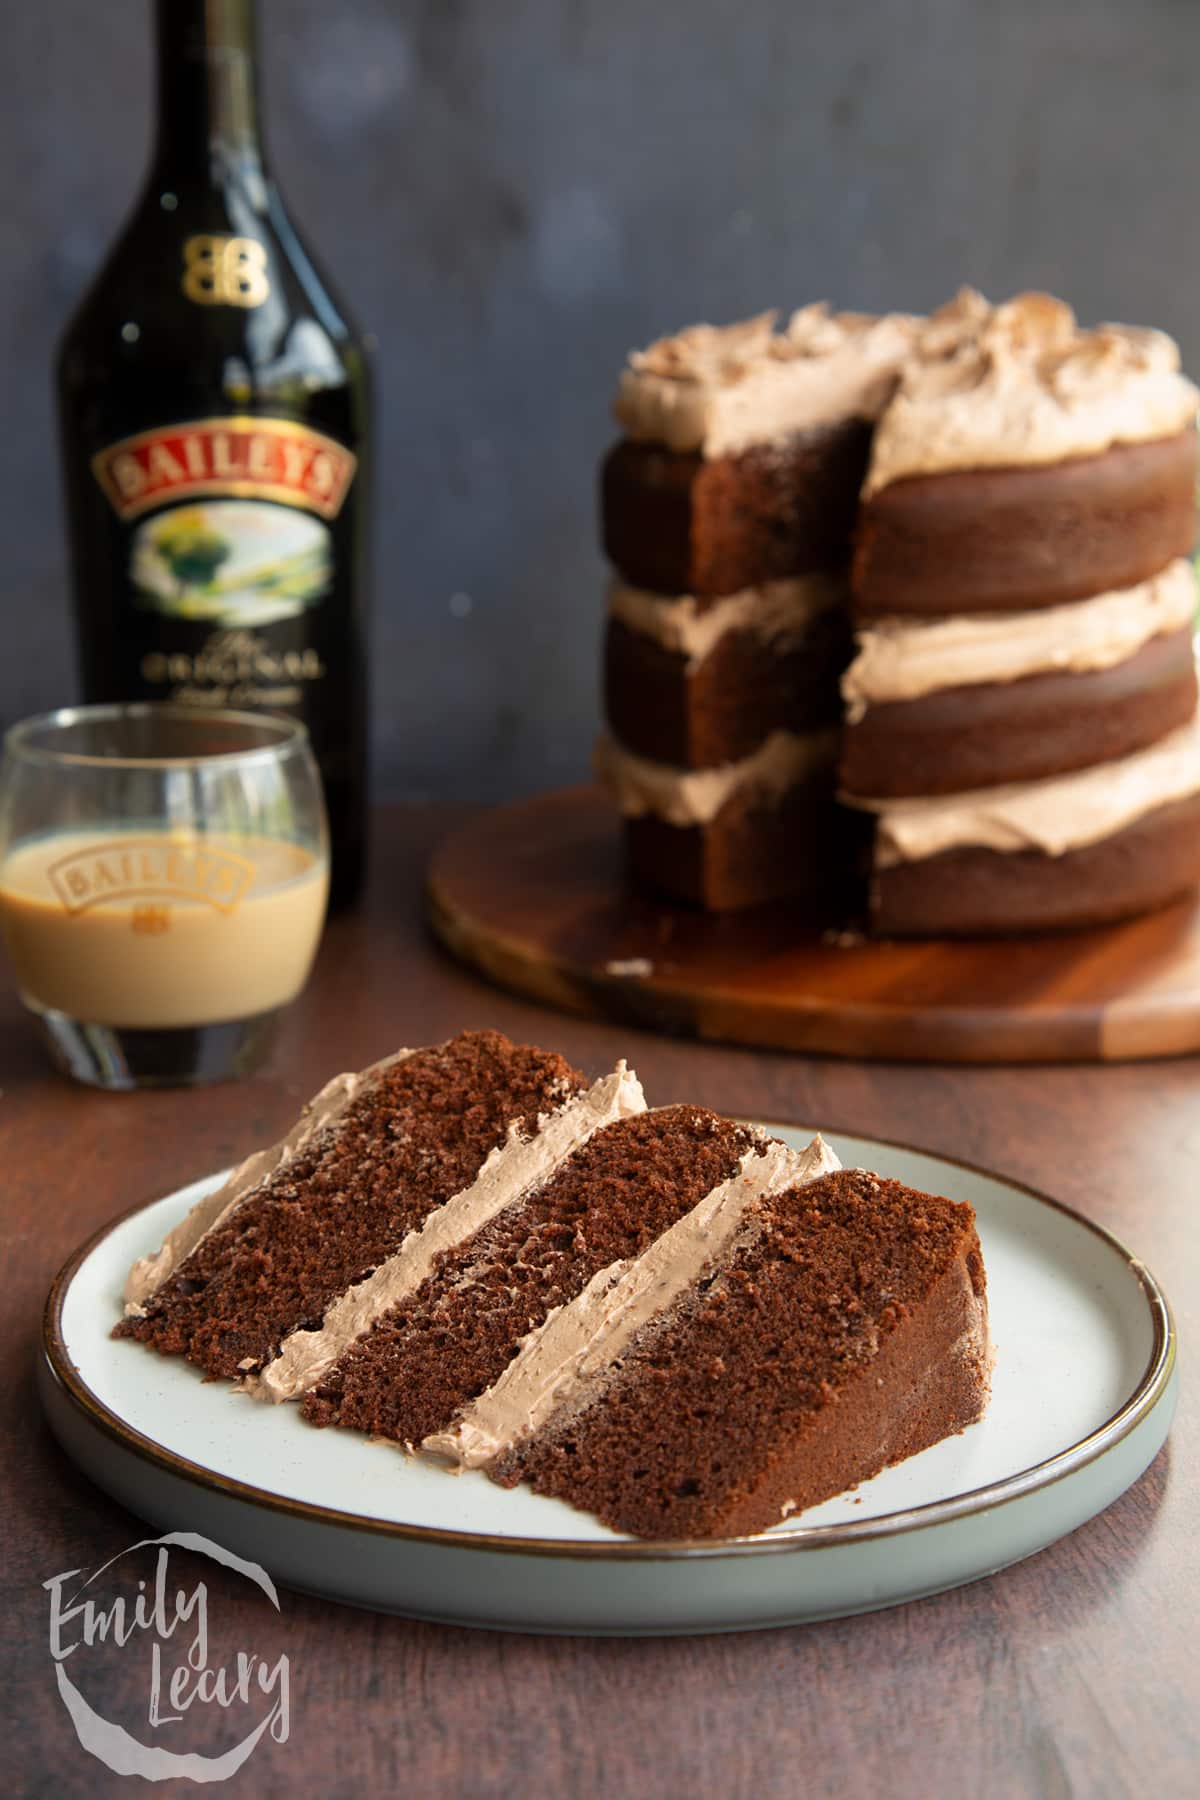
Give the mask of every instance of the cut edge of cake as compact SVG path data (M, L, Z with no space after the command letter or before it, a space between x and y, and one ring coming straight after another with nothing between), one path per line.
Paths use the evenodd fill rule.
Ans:
M671 1541L726 1539L756 1533L849 1490L888 1467L962 1432L982 1417L990 1394L992 1358L985 1274L973 1210L967 1204L914 1190L863 1170L839 1170L749 1201L723 1245L628 1334L616 1332L609 1355L598 1355L580 1383L554 1396L542 1421L487 1458L483 1472L503 1486L526 1485L638 1538ZM864 1227L872 1240L863 1269L854 1245ZM794 1346L796 1325L812 1337Z
M366 1088L389 1069L417 1053L415 1049L405 1047L358 1072L343 1072L332 1078L307 1102L294 1126L272 1146L254 1153L233 1168L218 1189L202 1196L164 1239L159 1249L137 1260L131 1267L124 1289L125 1317L144 1317L147 1303L208 1234L218 1228L247 1197L279 1173L321 1133L334 1125Z
M622 1058L614 1069L539 1123L540 1128L531 1138L523 1138L514 1124L506 1140L489 1154L474 1181L432 1212L374 1272L333 1300L317 1330L296 1330L283 1340L279 1354L257 1374L248 1373L241 1386L253 1397L278 1402L301 1398L373 1323L422 1285L442 1254L464 1244L497 1215L553 1176L595 1133L610 1124L643 1113L647 1107L639 1079Z
M498 1380L462 1413L452 1429L426 1437L420 1449L426 1454L457 1469L486 1467L521 1438L538 1431L555 1411L578 1400L589 1387L603 1380L616 1357L651 1319L669 1309L731 1242L751 1207L766 1197L813 1181L841 1167L838 1157L818 1134L801 1152L773 1140L762 1153L747 1150L736 1174L717 1186L636 1258L620 1260L599 1271L572 1301L552 1312L541 1326L522 1340L517 1353Z

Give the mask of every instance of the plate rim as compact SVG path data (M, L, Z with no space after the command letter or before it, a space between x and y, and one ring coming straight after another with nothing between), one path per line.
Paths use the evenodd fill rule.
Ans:
M88 1385L68 1351L62 1327L62 1309L77 1272L102 1242L134 1215L173 1197L180 1188L130 1205L98 1227L63 1263L49 1288L42 1316L40 1355L54 1385L96 1430L161 1472L236 1501L308 1523L397 1540L477 1553L602 1562L704 1560L827 1550L896 1538L995 1510L1073 1476L1111 1450L1147 1419L1171 1388L1177 1360L1177 1328L1168 1299L1154 1274L1113 1231L1043 1190L975 1162L894 1138L864 1134L836 1124L819 1127L762 1115L739 1122L846 1137L933 1160L1000 1183L1061 1214L1101 1239L1134 1276L1151 1317L1152 1341L1146 1368L1120 1407L1088 1435L1030 1467L966 1493L866 1519L821 1526L795 1525L772 1532L717 1539L633 1539L600 1540L524 1537L405 1524L285 1496L210 1469L160 1445L120 1417ZM220 1170L181 1184L182 1188L220 1179Z

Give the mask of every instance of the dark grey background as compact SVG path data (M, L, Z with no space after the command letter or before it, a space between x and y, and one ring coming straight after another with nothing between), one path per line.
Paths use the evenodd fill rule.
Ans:
M1062 292L1086 319L1122 317L1168 327L1200 368L1199 3L1182 0L558 0L263 0L264 97L275 166L295 214L363 326L378 338L378 490L375 593L376 765L380 793L495 798L581 774L596 716L595 668L603 573L595 548L594 465L610 435L607 402L626 348L700 317L720 320L824 296L857 308L930 307L967 279L997 297L1030 285ZM0 720L68 699L75 693L48 384L52 342L139 183L149 134L149 16L140 0L44 0L2 9L3 107L0 111L0 339L6 405L0 444Z

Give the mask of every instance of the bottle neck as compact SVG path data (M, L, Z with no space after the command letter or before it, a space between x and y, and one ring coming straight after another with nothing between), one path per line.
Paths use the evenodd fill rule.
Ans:
M262 170L264 163L259 117L256 48L256 0L155 0L158 77L158 115L154 167L156 177L175 180L208 176L217 180L236 170Z

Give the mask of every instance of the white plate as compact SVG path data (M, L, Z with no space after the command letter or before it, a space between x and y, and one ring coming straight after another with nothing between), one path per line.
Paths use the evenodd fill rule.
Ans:
M120 1219L77 1253L54 1283L46 1310L41 1386L50 1425L68 1453L91 1478L128 1507L162 1527L192 1529L267 1567L282 1583L372 1608L473 1625L578 1633L658 1633L754 1628L866 1611L936 1592L993 1572L1044 1547L1105 1508L1141 1474L1166 1439L1176 1396L1175 1339L1168 1305L1153 1277L1106 1232L1049 1199L985 1173L910 1150L837 1135L831 1140L845 1164L877 1168L913 1186L972 1201L987 1267L995 1362L992 1402L983 1421L838 1498L756 1537L685 1545L626 1540L557 1501L496 1487L478 1473L455 1478L353 1434L307 1427L295 1407L265 1407L201 1379L194 1367L110 1337L126 1271L212 1183L197 1183ZM799 1147L810 1132L771 1126Z

